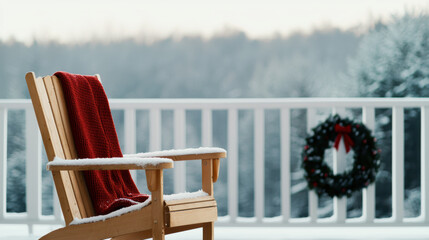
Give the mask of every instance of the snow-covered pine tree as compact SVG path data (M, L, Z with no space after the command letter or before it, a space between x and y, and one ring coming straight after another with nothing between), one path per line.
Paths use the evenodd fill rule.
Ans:
M402 17L393 17L393 21L387 25L377 24L372 31L364 37L360 45L356 59L351 62L351 74L354 79L358 80L359 84L359 91L361 96L384 97L429 97L429 14L422 14L416 15L411 13L407 13Z
M409 12L402 16L394 16L389 24L378 23L361 41L356 58L349 62L350 75L353 80L357 81L360 95L366 97L429 97L429 13L416 14ZM405 109L405 187L405 214L410 217L419 215L420 211L420 134L420 109ZM382 158L382 169L377 180L379 184L390 184L391 158L391 110L378 109L376 113L377 117L377 130L376 135L383 149ZM377 217L385 217L390 215L391 193L389 188L377 188L377 196L385 196L377 199Z

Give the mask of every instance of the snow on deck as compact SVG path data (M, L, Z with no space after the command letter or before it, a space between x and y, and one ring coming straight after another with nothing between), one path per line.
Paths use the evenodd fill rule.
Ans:
M429 227L307 227L309 228L301 227L285 228L279 227L215 227L215 239L218 240L299 240L418 240L429 239ZM28 235L27 227L24 225L0 225L0 240L35 240L57 227L47 226L36 226L33 235ZM201 229L192 230L165 236L167 240L181 239L196 240L202 240L202 233Z

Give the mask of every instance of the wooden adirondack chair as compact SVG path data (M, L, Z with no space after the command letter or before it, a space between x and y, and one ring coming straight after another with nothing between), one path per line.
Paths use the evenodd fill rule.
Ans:
M162 151L146 156L155 157L162 157L166 155L174 161L202 159L202 189L209 196L179 200L163 201L163 169L173 168L173 161L155 165L142 164L143 159L136 158L136 162L118 163L118 161L101 165L90 161L85 165L56 164L48 168L52 173L65 221L66 226L46 234L40 239L103 239L107 238L118 239L143 239L147 238L164 239L163 235L203 227L203 239L214 239L214 223L217 219L217 206L213 194L213 183L218 179L219 165L219 159L226 156L226 152L210 152L202 154L183 153L178 155L174 155L174 151L164 155ZM152 200L147 206L136 210L127 212L122 215L100 220L94 217L94 212L91 200L81 171L88 170L112 170L115 169L121 170L128 169L142 169L146 171L147 184L150 191ZM76 159L77 156L69 121L68 114L60 81L56 76L36 77L32 71L25 76L49 162L53 161L55 157L66 159ZM78 224L69 224L75 219L89 219L93 217L90 221Z

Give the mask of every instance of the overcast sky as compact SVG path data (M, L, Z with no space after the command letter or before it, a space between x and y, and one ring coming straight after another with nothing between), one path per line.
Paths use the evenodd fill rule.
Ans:
M266 38L276 34L287 35L293 32L298 31L307 33L314 29L327 26L338 27L342 29L359 26L365 26L375 19L388 19L393 14L403 14L405 9L414 10L429 9L429 0L298 0L294 1L284 0L217 0L213 1L199 0L159 0L155 1L139 0L38 0L16 0L12 1L0 0L0 40L8 40L12 38L26 42L31 42L35 38L39 40L53 39L65 43L87 41L94 38L98 39L111 40L126 38L155 39L173 35L180 36L192 34L207 37L212 36L228 29L243 30L250 38Z

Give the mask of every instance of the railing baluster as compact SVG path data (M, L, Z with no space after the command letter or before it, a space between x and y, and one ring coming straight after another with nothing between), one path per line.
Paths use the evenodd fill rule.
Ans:
M310 222L316 222L318 217L317 213L318 205L318 197L314 190L310 190L308 194L309 194L309 200L308 204L309 210L309 214ZM311 130L315 125L317 123L315 118L316 114L316 110L313 108L307 108L307 132L311 134Z
M375 183L373 183L363 190L362 216L367 223L371 223L374 221L375 215ZM363 107L362 112L363 122L366 126L368 129L372 130L372 134L374 134L375 124L375 109L372 107Z
M255 178L254 180L255 188L254 192L255 196L255 215L258 222L261 222L264 217L264 207L265 209L264 200L265 195L264 192L265 181L264 176L264 163L265 159L264 155L265 149L265 134L264 113L264 109L257 108L254 112L254 174Z
M290 176L291 173L290 168L290 123L291 125L290 118L290 108L282 108L280 111L280 124L281 150L280 148L281 154L281 185L280 183L281 189L281 213L283 222L287 223L290 217L291 201L291 196L290 189L291 185Z
M421 215L423 216L426 223L429 223L429 106L421 107Z
M186 117L184 109L174 109L174 147L177 149L182 149L186 147ZM175 192L182 192L186 191L186 161L176 161L174 168L174 188Z
M228 168L228 214L230 217L231 222L235 222L238 215L238 177L239 173L238 164L238 116L237 109L229 109L228 112L228 162L227 160Z
M160 109L150 109L150 131L149 129L150 137L150 141L149 150L152 151L157 151L161 150L161 113Z
M39 135L39 131L36 119L33 110L29 108L25 109L25 110L26 154L26 192L27 214L29 220L37 222L37 221L41 215L41 139ZM32 226L33 225L29 224L29 229L30 235L32 232Z
M334 174L338 174L343 172L346 168L347 163L346 160L346 153L344 145L344 141L343 138L340 142L340 145L338 151L334 150L333 155L333 168ZM344 223L346 218L346 212L347 198L345 197L340 198L336 197L334 197L333 201L334 209L333 207L334 213L334 215L337 223ZM334 114L338 114L343 117L345 117L344 116L346 112L345 108L334 108L333 110Z
M0 108L0 220L4 218L4 214L6 213L6 203L7 177L6 179L7 173L7 109L3 108Z
M124 127L125 149L125 153L128 154L132 154L136 153L136 113L135 109L125 109L124 121L125 125ZM130 172L132 176L135 181L137 180L137 174L136 170L131 170Z
M212 145L212 111L209 109L203 109L202 112L202 146L205 147L211 147Z
M392 110L392 175L392 217L395 222L403 222L404 186L404 122L404 116L402 107L395 106Z

